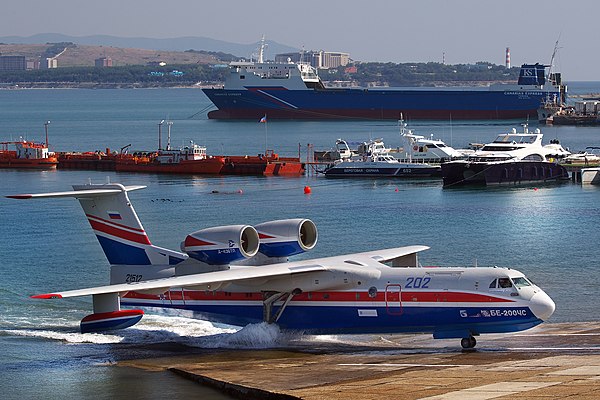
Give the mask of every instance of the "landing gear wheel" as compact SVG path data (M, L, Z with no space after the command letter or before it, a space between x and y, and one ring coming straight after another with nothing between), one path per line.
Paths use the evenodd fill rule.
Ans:
M475 347L476 345L476 340L473 336L469 336L471 337L461 339L461 346L465 349L470 349Z

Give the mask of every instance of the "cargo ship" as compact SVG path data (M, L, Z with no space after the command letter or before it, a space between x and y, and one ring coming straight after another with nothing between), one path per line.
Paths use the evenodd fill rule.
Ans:
M399 119L401 114L410 120L419 119L444 120L515 119L537 118L537 111L544 99L553 98L562 103L566 101L567 87L561 83L561 73L545 73L549 66L540 64L522 64L517 84L498 83L479 87L416 87L394 88L326 88L318 75L317 69L306 63L279 63L263 61L264 44L260 49L257 62L231 62L230 73L222 88L204 88L204 92L218 110L208 111L208 119L259 119L265 115L270 119L310 119L314 120L335 119Z
M37 143L30 141L22 140L18 141L0 142L0 168L18 168L47 169L56 168L58 161L54 153L49 151L47 144L43 143ZM14 146L14 150L10 149Z

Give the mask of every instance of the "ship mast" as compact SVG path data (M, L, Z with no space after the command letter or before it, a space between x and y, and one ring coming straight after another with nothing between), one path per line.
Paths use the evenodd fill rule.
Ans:
M265 44L265 36L263 35L261 39L258 57L258 63L264 63L264 49L266 45Z

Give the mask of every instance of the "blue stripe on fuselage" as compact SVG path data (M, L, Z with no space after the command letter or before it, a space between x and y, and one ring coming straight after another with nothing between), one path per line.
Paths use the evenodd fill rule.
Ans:
M290 304L283 313L277 324L284 329L301 330L310 333L320 334L363 333L418 333L451 332L468 329L472 334L489 333L501 333L521 331L536 326L542 322L526 307L455 307L412 307L403 305L401 314L390 314L385 307L353 306L307 306ZM261 322L263 317L263 305L228 305L216 302L208 305L190 304L184 305L179 301L173 305L166 299L163 304L151 301L131 302L126 298L122 298L121 305L161 307L192 310L197 318L239 326ZM358 310L377 310L377 317L358 317ZM484 316L485 314L492 315L499 311L508 311L507 316ZM274 312L279 308L274 306Z

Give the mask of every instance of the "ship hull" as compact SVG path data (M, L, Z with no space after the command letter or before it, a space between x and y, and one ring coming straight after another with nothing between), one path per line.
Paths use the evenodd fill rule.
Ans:
M476 120L483 119L511 119L536 118L538 109L542 100L549 95L559 95L559 91L504 89L506 90L491 90L486 88L436 89L392 89L388 90L376 89L323 89L289 90L283 87L254 87L240 90L220 89L202 89L218 109L208 113L209 119L259 119L266 115L271 119L399 119L401 114L406 118L413 119L445 120L452 119Z
M324 172L325 176L329 178L356 177L388 177L409 178L430 177L441 176L441 170L439 166L430 166L426 164L411 165L407 164L400 166L393 166L382 164L378 165L375 163L364 163L350 162L336 165L328 169ZM360 165L351 165L353 164L362 164Z
M0 168L30 169L53 169L57 167L58 162L54 159L50 159L44 158L46 159L0 159Z
M160 173L185 174L214 175L220 174L224 164L223 158L210 158L212 159L194 160L185 160L178 163L168 164L161 164L154 162L139 162L134 159L117 160L115 167L116 171L121 172L137 172Z
M299 158L287 157L241 156L220 156L197 160L182 160L176 163L160 163L149 158L138 158L128 155L121 155L116 157L84 154L64 154L59 157L59 168L70 169L99 170L127 172L209 175L246 175L269 176L302 176L305 171L305 164L300 162Z
M470 185L483 186L506 185L519 185L533 183L555 182L568 179L569 175L567 171L563 166L553 163L547 162L525 161L514 161L512 162L489 163L481 162L451 162L442 164L442 175L444 187L449 187Z
M225 164L220 173L223 175L236 175L291 176L300 176L304 174L305 170L305 164L299 161L299 158L279 158L275 159L260 157L230 156L225 158Z

